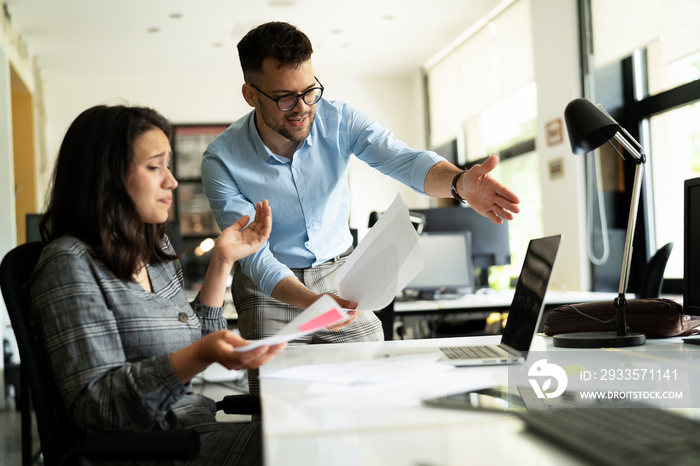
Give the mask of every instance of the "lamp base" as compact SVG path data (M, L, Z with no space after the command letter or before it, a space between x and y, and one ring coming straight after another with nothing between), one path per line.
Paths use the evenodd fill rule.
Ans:
M645 344L646 340L645 334L634 332L629 332L625 335L618 335L617 332L611 331L607 332L582 332L558 334L553 336L553 344L555 347L576 348L589 348L618 347L639 346Z

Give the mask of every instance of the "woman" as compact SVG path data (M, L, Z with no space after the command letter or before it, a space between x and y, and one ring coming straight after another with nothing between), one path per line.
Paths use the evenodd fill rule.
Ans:
M40 223L45 246L29 287L33 318L69 416L82 433L155 430L194 426L200 432L201 454L192 464L261 464L260 423L216 423L214 401L193 392L189 381L215 361L229 369L258 368L281 350L284 344L244 352L235 352L233 348L249 343L227 328L222 312L227 278L235 261L258 250L267 240L271 230L271 211L266 200L257 204L254 220L246 227L250 217L242 217L218 237L202 287L196 299L189 304L182 286L182 269L164 231L177 182L170 171L170 124L154 110L139 107L99 106L84 111L70 126L62 143L54 171L48 208Z

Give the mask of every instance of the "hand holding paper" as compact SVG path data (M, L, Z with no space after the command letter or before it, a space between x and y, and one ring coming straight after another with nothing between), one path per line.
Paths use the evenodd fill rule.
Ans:
M422 270L424 265L418 242L419 237L410 221L408 211L399 193L389 208L370 230L337 273L335 283L341 297L358 302L357 309L365 311L379 310L387 306L402 289Z
M248 351L263 345L271 345L279 343L286 342L342 322L348 318L347 312L339 308L334 299L327 295L323 295L295 318L275 335L260 340L256 340L247 345L235 348L236 351Z

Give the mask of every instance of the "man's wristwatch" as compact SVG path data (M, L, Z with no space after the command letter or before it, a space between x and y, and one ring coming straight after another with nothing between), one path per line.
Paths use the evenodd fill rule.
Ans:
M464 170L456 174L453 179L451 189L451 193L454 198L463 204L467 203L466 202L458 193L457 188L457 184L459 179L463 174L467 173L468 170Z

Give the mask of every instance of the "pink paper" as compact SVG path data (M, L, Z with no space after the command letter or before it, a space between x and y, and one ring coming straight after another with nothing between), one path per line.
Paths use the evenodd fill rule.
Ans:
M298 327L300 331L304 332L309 331L321 329L333 324L342 319L343 319L344 315L336 308L334 308L304 323Z

